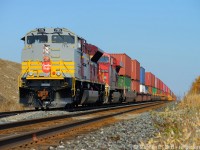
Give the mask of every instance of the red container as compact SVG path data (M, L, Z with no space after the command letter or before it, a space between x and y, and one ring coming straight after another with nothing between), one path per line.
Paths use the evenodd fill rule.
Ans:
M152 74L152 85L150 86L155 87L155 75Z
M126 77L131 77L131 58L127 55L124 53L122 54L109 54L112 56L117 59L117 61L122 63L122 67L119 72L119 75L128 76Z
M151 94L152 94L152 87L148 86L148 93Z
M145 72L145 84L146 86L155 87L155 75L154 75L150 72Z
M136 60L131 60L131 79L139 81L140 79L140 63Z
M155 79L155 88L157 88L158 90L159 84L159 80L156 76Z
M138 92L139 94L140 90L140 82L135 80L131 80L131 90L134 91Z
M163 86L162 90L165 94L166 90L166 86L163 82Z
M160 79L160 84L159 88L162 92L163 90L163 83Z
M156 87L160 90L161 81L158 77L158 87Z
M170 91L169 87L167 87L167 91L168 95L170 95Z

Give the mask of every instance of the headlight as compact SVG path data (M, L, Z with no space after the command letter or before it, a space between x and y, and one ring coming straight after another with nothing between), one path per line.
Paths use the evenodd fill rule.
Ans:
M56 75L59 76L62 74L60 72L56 72Z
M33 72L29 72L28 75L31 76L33 75Z

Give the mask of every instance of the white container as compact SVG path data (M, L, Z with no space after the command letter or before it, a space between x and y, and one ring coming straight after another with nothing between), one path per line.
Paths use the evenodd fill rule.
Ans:
M143 93L147 94L148 90L147 92L145 85L140 84L140 93Z

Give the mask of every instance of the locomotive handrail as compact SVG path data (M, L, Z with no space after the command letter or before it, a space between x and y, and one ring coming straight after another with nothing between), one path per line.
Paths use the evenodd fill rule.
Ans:
M76 81L76 79L74 78L72 78L72 87L73 93L72 97L75 97L76 93L75 87Z

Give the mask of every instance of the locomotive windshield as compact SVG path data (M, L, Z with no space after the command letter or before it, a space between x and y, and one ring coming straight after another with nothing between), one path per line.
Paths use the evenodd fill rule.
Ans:
M99 60L99 62L108 63L109 61L109 57L105 56L102 56Z
M64 42L73 44L74 42L75 44L75 37L71 35L52 35L52 43L64 43Z
M48 39L47 35L34 35L32 36L27 36L27 44L40 43L47 43Z

